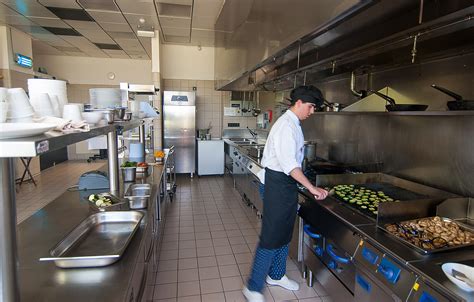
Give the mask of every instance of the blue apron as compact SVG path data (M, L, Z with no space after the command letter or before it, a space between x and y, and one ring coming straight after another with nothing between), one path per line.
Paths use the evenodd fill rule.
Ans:
M263 215L259 246L266 249L276 249L288 244L291 240L295 220L297 211L298 197L297 182L291 177L282 172L279 172L266 168L265 173L265 180L263 204Z

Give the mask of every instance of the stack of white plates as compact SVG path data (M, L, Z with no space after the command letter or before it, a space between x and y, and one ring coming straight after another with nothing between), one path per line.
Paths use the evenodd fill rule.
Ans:
M90 98L90 102L93 107L102 109L103 108L113 108L122 106L121 95L121 90L118 88L93 88L89 90Z
M60 80L38 79L28 79L28 89L30 97L35 98L37 94L44 93L48 93L51 99L56 95L59 103L59 112L62 112L64 105L68 103L66 82Z

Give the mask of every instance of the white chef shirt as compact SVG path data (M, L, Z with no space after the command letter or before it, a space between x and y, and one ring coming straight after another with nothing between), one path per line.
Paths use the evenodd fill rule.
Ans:
M292 170L296 168L301 168L301 164L304 156L304 138L299 119L291 110L287 110L275 123L271 129L265 145L263 156L261 163L264 168L268 168L272 170L282 172L289 175ZM264 183L265 170L263 168L258 175L261 182Z

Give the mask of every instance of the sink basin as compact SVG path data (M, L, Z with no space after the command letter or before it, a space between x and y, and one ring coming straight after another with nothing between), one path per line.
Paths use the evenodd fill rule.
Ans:
M255 145L259 145L254 141L250 141L246 140L247 141L234 141L235 144L243 146Z
M252 139L246 138L229 138L230 141L236 142L240 142L253 141Z
M256 145L246 146L245 148L247 149L248 155L253 157L260 158L263 156L264 146L266 145L257 144Z

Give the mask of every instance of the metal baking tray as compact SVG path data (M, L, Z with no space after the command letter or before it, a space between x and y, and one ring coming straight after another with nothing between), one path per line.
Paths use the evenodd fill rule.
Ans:
M95 211L101 211L99 212L107 211L111 211L128 210L127 204L127 200L116 196L109 193L100 193L95 195L100 195L104 196L108 198L112 201L112 205L111 206L101 207L97 206L95 203L88 200L88 194L85 198L89 204L90 208L91 208Z
M147 208L149 199L150 199L151 193L151 185L149 184L132 184L134 185L130 185L126 192L125 196L129 201L129 205L130 209L142 209Z
M468 244L459 245L446 247L435 249L425 249L414 244L390 232L386 229L386 225L379 225L377 226L394 238L400 241L409 246L418 252L422 254L430 254L442 252L450 250L453 250L474 245L474 240L472 243ZM469 227L464 224L446 217L439 217L445 222L452 222L457 224L461 230L466 231L470 231L468 232L474 233L474 228ZM422 219L429 219L435 217L425 217L417 219L409 220L398 222L403 224L418 221Z
M100 267L109 265L119 260L123 254L132 238L139 226L144 214L138 211L109 211L92 214L84 220L68 234L54 247L50 251L51 257L40 258L40 261L54 261L57 266L63 268L94 267Z

